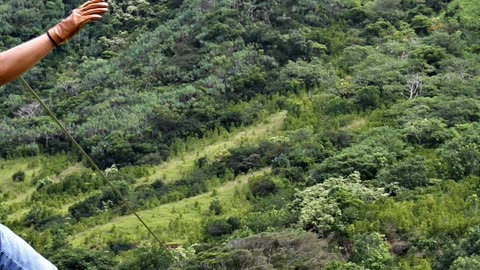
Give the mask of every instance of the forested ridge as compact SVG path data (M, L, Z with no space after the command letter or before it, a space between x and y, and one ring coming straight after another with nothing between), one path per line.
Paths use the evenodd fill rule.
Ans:
M51 54L25 77L124 195L167 245L175 258L157 246L121 202L72 148L63 134L17 81L0 88L0 222L11 228L62 269L480 269L480 166L480 44L479 0L148 0L111 1L107 17L82 31L80 35ZM5 50L42 33L84 1L46 1L0 0L0 50Z

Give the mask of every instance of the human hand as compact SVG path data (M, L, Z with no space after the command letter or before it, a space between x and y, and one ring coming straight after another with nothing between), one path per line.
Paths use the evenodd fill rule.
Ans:
M61 45L70 39L76 34L77 34L84 25L93 21L99 20L103 17L101 16L108 11L108 4L103 0L90 0L78 8L73 10L71 15L55 26L48 30L48 33L55 45L57 46Z

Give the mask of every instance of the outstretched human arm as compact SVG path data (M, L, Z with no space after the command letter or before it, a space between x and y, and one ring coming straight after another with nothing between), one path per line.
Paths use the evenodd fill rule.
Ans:
M55 48L55 45L51 42L46 34L43 35L4 52L0 53L0 85L5 84L15 79L31 68Z
M17 78L22 74L31 68L47 55L57 46L61 45L71 38L87 23L101 19L103 14L108 11L108 4L103 0L91 0L74 10L70 16L47 31L47 33L11 49L0 53L0 86L9 82Z

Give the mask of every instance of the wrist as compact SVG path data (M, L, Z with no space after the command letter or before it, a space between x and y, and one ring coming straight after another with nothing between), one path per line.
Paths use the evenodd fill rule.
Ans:
M65 41L60 35L58 29L59 25L58 24L48 30L47 33L48 36L54 45L57 47L63 44Z
M59 44L55 40L50 33L50 30L46 32L47 36L51 42L55 47L59 47Z

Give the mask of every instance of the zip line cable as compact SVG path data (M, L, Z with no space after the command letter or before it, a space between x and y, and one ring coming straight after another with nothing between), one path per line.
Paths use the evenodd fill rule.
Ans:
M127 208L140 222L147 230L150 234L159 244L171 256L174 261L176 261L175 257L166 246L164 242L155 234L145 222L137 213L111 181L107 177L105 174L97 165L93 160L85 151L65 127L58 119L41 98L25 80L22 76L19 79L25 89L38 101L45 111L57 125L61 128L64 133L74 146L86 159L91 165L101 176L105 182L109 184L115 194L120 198L123 203Z

